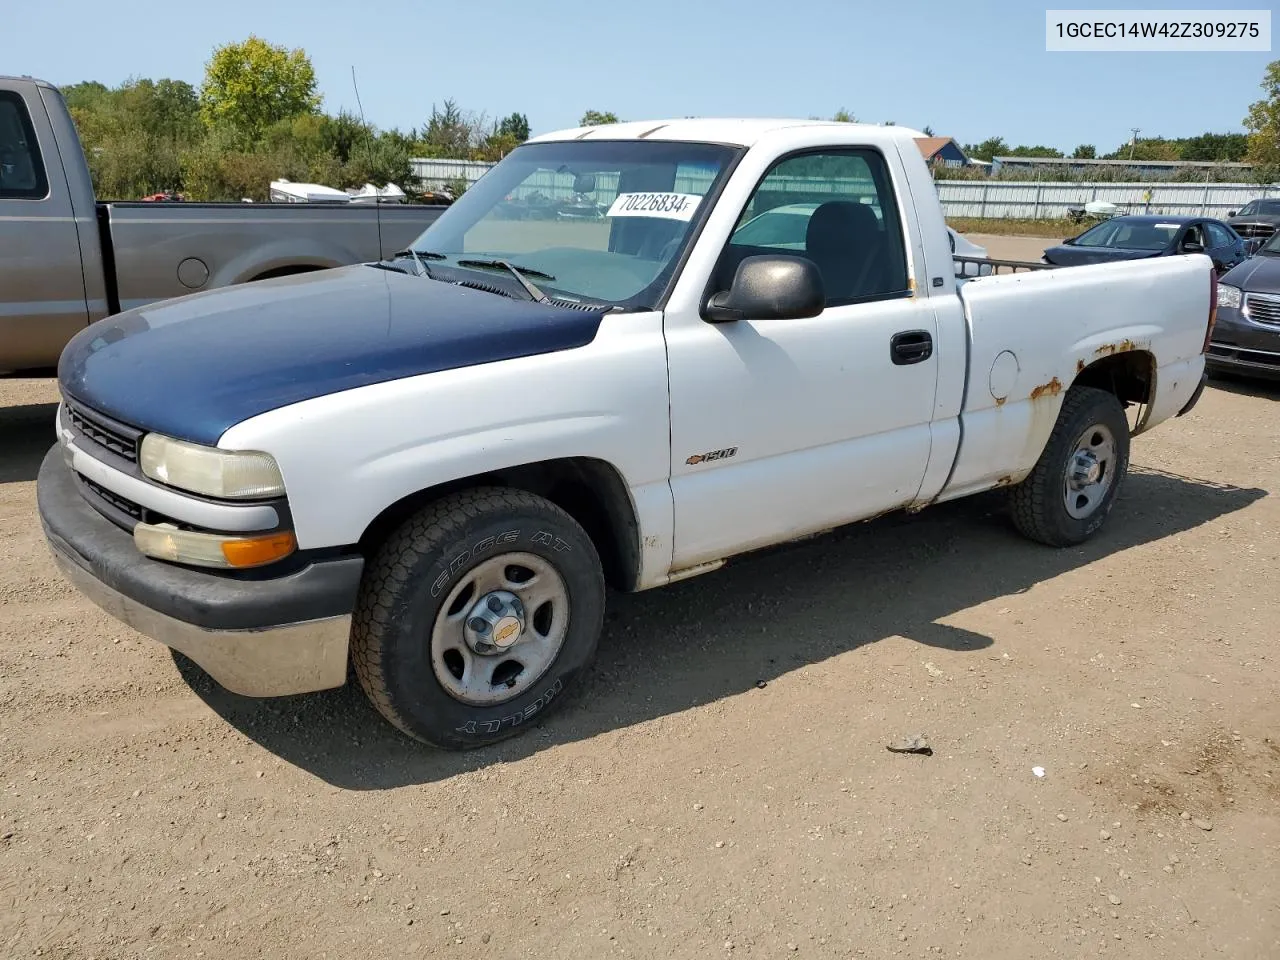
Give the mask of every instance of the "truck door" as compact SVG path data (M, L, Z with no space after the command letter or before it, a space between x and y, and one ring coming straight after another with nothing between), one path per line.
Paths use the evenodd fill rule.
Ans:
M66 341L89 322L77 230L68 189L44 106L35 95L28 100L14 90L0 90L0 372L53 365Z
M805 256L819 266L826 294L826 308L813 319L707 323L695 312L669 312L664 322L668 341L676 569L719 558L737 547L763 546L907 504L918 493L928 465L938 369L936 318L927 298L913 296L906 243L894 189L883 154L870 148L830 148L785 156L771 166L756 187L714 269L712 288L727 289L742 258L759 254Z

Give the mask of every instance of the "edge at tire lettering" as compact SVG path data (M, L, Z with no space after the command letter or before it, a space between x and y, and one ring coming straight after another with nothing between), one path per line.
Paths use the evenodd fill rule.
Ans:
M508 726L516 726L532 717L547 706L563 688L563 682L558 678L541 696L522 711L494 720L471 720L456 728L454 732L472 735L479 733L495 734Z
M515 529L482 539L470 547L462 550L449 562L447 568L441 572L432 584L430 595L434 598L442 591L449 580L470 560L495 546L516 543L522 531Z

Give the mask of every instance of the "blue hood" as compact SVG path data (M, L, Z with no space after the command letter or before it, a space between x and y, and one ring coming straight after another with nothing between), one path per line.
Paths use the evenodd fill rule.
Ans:
M580 347L594 340L604 311L540 304L370 266L358 265L216 289L135 309L96 322L77 334L63 351L58 370L61 389L72 398L130 425L199 443L212 444L233 424L270 410L319 396L399 378Z

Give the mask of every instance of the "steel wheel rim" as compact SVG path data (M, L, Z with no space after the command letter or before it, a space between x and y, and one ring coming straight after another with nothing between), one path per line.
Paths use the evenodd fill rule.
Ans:
M464 574L439 607L431 632L431 662L437 680L450 696L469 705L498 705L521 696L544 675L558 656L567 634L570 611L568 587L552 563L531 553L507 553L487 559ZM510 636L513 620L518 622L519 632ZM476 630L479 621L487 621L488 630ZM490 598L496 598L501 607L494 607Z
M1068 459L1063 491L1065 508L1069 516L1078 520L1086 519L1095 513L1105 499L1115 480L1118 454L1115 436L1110 428L1102 424L1092 424L1080 434Z

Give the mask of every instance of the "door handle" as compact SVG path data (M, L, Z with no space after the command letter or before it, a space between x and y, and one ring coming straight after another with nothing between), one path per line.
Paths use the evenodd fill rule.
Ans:
M903 365L917 363L928 359L932 356L933 342L930 332L922 330L898 332L891 338L890 347L891 361L896 365Z

